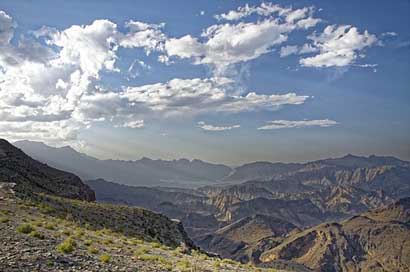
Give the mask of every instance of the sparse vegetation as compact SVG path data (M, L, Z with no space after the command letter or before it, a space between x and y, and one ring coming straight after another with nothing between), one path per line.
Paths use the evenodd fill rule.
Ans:
M73 252L76 246L76 242L71 238L67 238L67 239L62 242L62 243L57 246L57 250L61 252L66 254L71 253Z
M35 230L35 228L30 224L26 223L24 224L23 224L17 227L17 232L21 233L28 234Z
M90 254L97 254L99 251L97 248L90 246L89 246L87 250Z
M43 239L45 238L43 234L37 231L32 231L29 235L32 237L39 239Z
M111 259L111 256L107 254L102 254L104 255L101 255L99 259L100 259L101 262L105 263L109 263Z

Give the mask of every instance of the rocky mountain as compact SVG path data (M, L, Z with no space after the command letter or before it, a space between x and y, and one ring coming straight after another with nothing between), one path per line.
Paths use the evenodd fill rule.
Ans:
M58 170L54 168L50 167L31 158L5 140L0 139L0 182L16 183L16 190L20 192L40 192L75 199L86 200L91 201L95 200L95 193L76 176L70 173Z
M93 179L102 178L106 180L119 182L119 183L138 186L154 186L189 187L196 187L215 183L231 173L231 168L223 165L209 163L198 160L191 160L184 159L168 161L164 160L154 160L147 158L133 161L111 160L100 160L78 152L68 146L59 148L51 147L40 142L24 141L18 141L13 144L20 148L26 153L35 159L48 164L54 167L77 174L83 179Z
M290 236L277 246L261 254L260 260L265 263L275 262L277 260L286 260L296 262L316 271L410 271L410 198L404 198L386 207L370 211L338 223L325 223Z

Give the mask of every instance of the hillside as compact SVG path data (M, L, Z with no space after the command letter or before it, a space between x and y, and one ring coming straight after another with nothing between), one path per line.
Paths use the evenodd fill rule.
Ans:
M12 183L0 183L0 261L0 271L9 272L56 271L82 271L99 272L122 271L161 272L170 271L180 272L197 271L273 271L269 269L261 269L231 261L209 256L200 251L194 249L185 235L180 223L172 221L161 215L150 212L144 209L80 201L42 194L30 199L21 199L14 194Z
M326 223L288 237L279 245L261 255L260 260L265 263L273 262L277 260L288 260L302 264L316 271L410 271L410 224L410 198L404 198L384 208L373 210L338 223Z
M91 201L95 200L95 193L76 176L70 173L58 170L47 165L34 160L12 145L5 140L0 139L0 182L5 182L16 183L16 190L22 193L35 192L41 192L69 198Z

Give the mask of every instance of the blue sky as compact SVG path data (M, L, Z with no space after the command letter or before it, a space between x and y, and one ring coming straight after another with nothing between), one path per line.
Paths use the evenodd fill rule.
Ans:
M303 161L351 153L365 155L374 154L391 155L410 160L410 80L408 76L410 67L409 1L316 1L86 1L14 1L0 0L0 29L0 136L13 140L28 139L46 142L53 145L71 145L83 152L102 158L136 159L144 156L156 158L196 158L233 165L254 160L284 161Z

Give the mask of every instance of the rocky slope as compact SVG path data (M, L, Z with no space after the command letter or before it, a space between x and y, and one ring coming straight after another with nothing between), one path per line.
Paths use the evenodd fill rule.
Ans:
M7 182L16 183L17 185L15 189L21 193L36 192L41 192L69 198L91 201L95 200L95 193L76 176L70 173L58 170L32 159L20 150L9 143L6 140L0 139L0 182Z
M298 231L298 228L294 225L281 219L264 215L256 215L252 216L246 217L222 228L211 234L207 234L197 237L196 240L198 245L206 250L218 252L223 257L232 258L242 262L247 262L252 260L256 248L260 246L260 241L265 241L273 237L277 242L282 240L287 234L293 231Z
M410 198L404 198L384 208L371 211L338 223L326 223L288 237L280 244L272 249L265 252L261 255L260 260L265 263L274 262L278 260L287 260L296 262L316 271L410 271Z
M273 271L269 269L262 269L228 260L208 256L202 252L194 250L186 244L186 238L180 228L180 223L171 221L163 216L137 208L124 207L74 200L41 194L34 198L20 198L14 193L12 183L0 183L0 271L8 272L59 271L78 272L82 271L97 272L129 271L154 272L172 271L176 272L199 271Z

